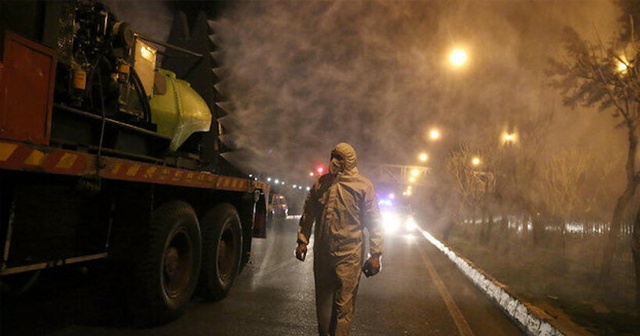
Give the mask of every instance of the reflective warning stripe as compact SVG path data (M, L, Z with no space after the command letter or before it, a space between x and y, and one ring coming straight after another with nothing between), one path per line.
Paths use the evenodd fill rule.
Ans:
M46 156L43 152L33 150L29 155L25 161L25 165L35 166L39 166L42 165Z
M82 176L99 176L106 179L133 181L147 183L169 184L173 185L215 189L232 191L251 192L256 189L266 190L269 186L264 183L241 178L216 175L206 172L198 172L117 158L101 157L100 162L101 169L96 168L97 157L91 154L25 144L0 141L0 169L30 171L67 175Z
M18 146L15 144L3 143L1 144L0 145L0 161L4 162L8 160L9 158L17 148Z

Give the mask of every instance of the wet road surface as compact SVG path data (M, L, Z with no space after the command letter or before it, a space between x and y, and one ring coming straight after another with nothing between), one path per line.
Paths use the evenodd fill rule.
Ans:
M30 293L19 301L3 297L0 302L2 313L0 320L2 335L214 335L218 336L259 335L316 335L316 329L312 266L313 253L309 253L304 263L295 260L293 253L296 239L297 216L274 221L266 240L254 240L252 260L238 277L228 298L215 303L193 302L183 317L169 324L153 328L137 329L127 327L112 287L108 284L109 274L106 268L72 269L46 273ZM390 235L386 237L382 273L372 278L362 277L351 335L383 336L394 335L525 335L511 321L459 272L452 262L418 233L414 235Z

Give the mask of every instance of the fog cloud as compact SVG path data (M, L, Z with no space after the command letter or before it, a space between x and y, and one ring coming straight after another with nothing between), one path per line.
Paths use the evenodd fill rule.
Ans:
M548 59L561 51L560 33L565 25L575 26L582 34L600 33L602 39L610 35L617 16L616 8L606 1L306 1L240 2L215 23L222 38L226 66L231 72L223 86L236 105L232 117L235 123L235 145L245 151L238 152L237 159L255 168L282 174L289 172L302 174L318 162L326 161L331 147L340 140L353 143L363 162L412 164L417 152L426 146L425 130L434 125L444 128L442 133L457 142L477 142L496 135L496 129L526 121L533 115L553 109L559 115L572 113L562 107L560 97L548 87L544 72ZM454 69L447 64L447 52L458 45L469 52L469 64L463 69ZM587 129L595 114L583 114L578 118L558 118L573 120L571 138L580 137L581 129Z
M239 149L225 156L250 172L259 172L287 179L302 179L315 164L326 162L331 148L341 140L354 145L362 162L414 164L417 152L429 146L425 133L430 126L440 127L448 143L480 143L494 141L500 129L521 127L539 114L554 114L553 129L545 130L549 148L577 145L604 157L625 142L612 130L614 123L610 117L590 111L571 111L563 107L558 93L550 88L544 74L550 57L560 57L562 50L560 34L565 25L570 25L586 37L610 38L618 16L617 8L608 1L238 1L217 16L214 26L221 42L223 62L228 74L221 86L233 104L232 114L220 121L232 132L223 139ZM454 47L466 48L470 61L464 69L453 69L447 62L448 52Z

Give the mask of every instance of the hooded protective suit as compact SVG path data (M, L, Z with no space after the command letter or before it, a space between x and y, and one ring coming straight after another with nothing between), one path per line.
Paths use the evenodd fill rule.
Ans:
M309 243L312 227L315 222L314 237L314 270L316 293L316 304L319 332L321 336L330 335L349 335L364 255L363 244L365 227L369 233L369 253L379 259L383 248L383 238L377 197L373 184L366 178L360 175L356 167L357 160L355 151L349 144L339 143L332 152L330 173L320 177L307 196L298 230L298 244L305 246Z

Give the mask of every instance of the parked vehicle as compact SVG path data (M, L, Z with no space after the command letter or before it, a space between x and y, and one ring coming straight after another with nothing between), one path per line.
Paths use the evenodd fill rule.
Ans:
M120 277L133 317L144 325L161 323L180 317L194 293L205 299L216 300L227 296L241 267L249 261L253 237L265 238L268 185L251 179L220 156L227 149L218 137L223 130L216 119L226 114L216 103L222 98L213 85L219 80L212 69L216 67L206 15L201 14L189 35L186 22L176 22L171 35L176 40L165 42L156 41L137 34L129 24L117 20L105 5L91 1L9 1L0 4L4 19L0 23L0 221L1 280L3 284L25 274L37 275L39 271L62 265L106 259ZM165 47L163 69L156 69L158 46Z
M269 210L268 208L269 215L275 218L286 218L289 210L286 198L284 195L280 194L272 193L270 195Z

